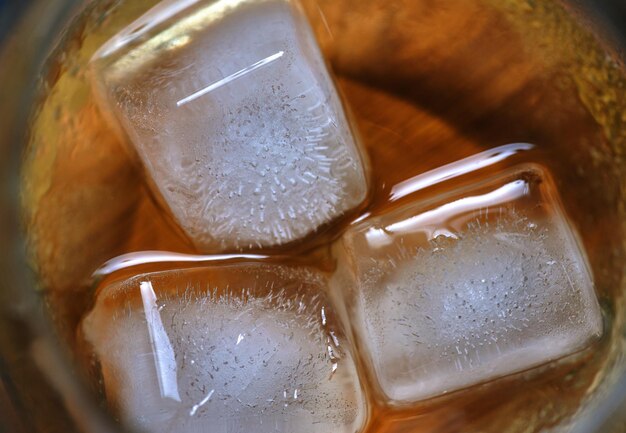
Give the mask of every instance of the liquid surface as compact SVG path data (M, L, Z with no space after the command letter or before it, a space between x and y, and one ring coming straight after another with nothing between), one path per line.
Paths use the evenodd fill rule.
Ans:
M526 432L565 428L620 371L614 360L621 349L623 244L622 153L626 142L619 121L624 97L623 72L560 8L517 1L500 2L496 7L487 2L453 2L445 7L418 2L340 2L304 2L325 55L329 59L372 164L373 197L364 215L377 216L477 180L474 170L422 190L425 172L509 143L532 143L534 147L507 153L486 169L496 174L520 163L539 163L550 172L572 225L578 232L587 255L606 321L604 338L591 349L572 358L405 408L391 408L375 395L367 395L369 407L368 432ZM24 169L24 215L34 264L61 338L74 348L79 321L94 303L92 274L106 262L128 252L153 259L129 268L109 262L114 273L102 272L100 287L141 273L182 267L181 262L143 251L166 251L177 254L198 254L144 186L139 166L110 128L97 107L86 78L86 62L103 43L156 2L102 2L77 19L52 59L51 70L41 107L34 119ZM297 245L290 259L332 272L335 254L325 246L313 251ZM318 243L329 244L346 228L347 222L322 236ZM362 380L370 385L375 380L364 373ZM243 257L224 257L225 261L240 262Z

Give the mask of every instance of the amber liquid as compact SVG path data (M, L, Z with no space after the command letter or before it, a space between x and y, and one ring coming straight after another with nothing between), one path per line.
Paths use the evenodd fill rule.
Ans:
M626 132L621 127L626 109L626 75L585 29L578 26L563 8L549 2L457 0L443 4L421 1L306 0L304 4L371 162L372 196L363 213L379 213L404 202L392 199L394 186L424 172L493 147L515 142L531 142L537 147L491 168L496 171L518 162L536 162L550 169L572 223L580 235L591 263L597 292L606 317L605 337L592 348L566 360L418 404L406 409L391 408L372 396L367 432L531 432L571 423L596 392L611 381L613 363L624 344L621 336L624 247L624 195ZM88 59L102 43L153 5L157 1L100 1L76 18L50 59L50 70L33 123L23 169L24 216L32 262L61 340L74 352L78 323L92 303L97 284L91 274L105 262L124 253L156 250L195 254L194 249L152 197L144 183L139 164L111 130L98 109L85 75ZM329 248L350 220L321 233L312 246L298 245L285 253L289 259L332 270ZM120 279L142 271L171 268L173 264L152 264L122 270L106 278Z

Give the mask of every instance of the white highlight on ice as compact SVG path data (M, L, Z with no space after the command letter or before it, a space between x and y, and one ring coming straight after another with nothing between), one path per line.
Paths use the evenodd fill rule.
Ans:
M285 52L284 51L280 51L261 60L226 77L176 102L178 107L182 106L210 92L230 83L266 65L275 61L283 56Z
M177 366L173 347L165 330L160 316L156 302L157 298L151 282L140 282L140 290L151 344L155 363L161 396L167 398L180 402L181 401L178 388L177 377Z
M194 416L200 407L201 407L207 403L210 399L216 390L212 389L206 397L198 403L199 404L194 405L189 413L190 416Z

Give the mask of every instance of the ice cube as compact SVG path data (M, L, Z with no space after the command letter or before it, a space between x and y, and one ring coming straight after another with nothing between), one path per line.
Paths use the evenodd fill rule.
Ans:
M275 265L246 263L150 273L106 285L99 291L95 305L82 324L83 334L99 362L107 400L126 425L145 432L286 433L358 432L365 421L365 403L350 352L332 308L325 295L327 282L322 274L311 269Z
M556 190L546 171L538 166L524 164L468 187L460 187L428 201L416 202L362 222L346 233L343 243L353 275L337 283L350 309L357 341L382 393L394 404L405 404L463 388L536 366L583 349L602 332L602 320L586 257L560 206Z
M104 45L92 59L92 78L104 110L112 113L143 161L151 184L198 249L208 252L277 246L301 239L360 204L367 195L367 182L363 157L352 134L341 104L309 25L297 4L287 0L164 1Z

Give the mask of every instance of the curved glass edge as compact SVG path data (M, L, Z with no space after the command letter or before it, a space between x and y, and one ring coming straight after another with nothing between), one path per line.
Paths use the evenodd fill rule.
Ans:
M64 26L85 0L49 1L24 1L23 14L19 15L17 9L2 15L11 24L0 44L0 83L0 162L0 237L3 247L0 253L0 414L0 431L20 433L44 431L54 433L94 432L99 433L112 433L117 431L92 401L69 360L69 356L60 349L47 316L43 313L43 302L34 289L37 285L27 264L24 241L20 230L19 203L19 173L27 124L45 68L46 57L54 45Z
M607 51L613 54L622 68L626 70L626 3L622 0L559 0L584 26L588 26ZM626 366L615 366L616 371L611 377L605 380L612 382L601 386L605 387L589 402L589 406L584 408L567 431L571 433L621 433L626 431Z
M36 94L38 78L54 40L50 35L56 35L84 0L67 0L63 2L42 1L32 3L18 25L10 31L0 47L0 64L10 64L11 68L0 68L0 114L0 225L0 235L4 247L0 254L0 409L11 410L0 421L0 430L19 433L43 430L43 422L47 423L45 431L70 433L84 431L108 433L116 432L97 409L88 406L89 399L84 397L86 392L73 377L73 370L65 356L56 348L54 336L42 312L41 302L34 292L35 283L26 264L26 257L19 227L19 218L15 210L19 208L18 184L22 145L32 101ZM562 0L603 38L622 61L626 61L626 7L621 0ZM622 375L605 397L595 402L571 431L575 433L608 433L626 424L626 375ZM27 420L20 416L26 413L30 415Z
M621 433L625 431L626 427L626 373L622 372L621 376L616 383L612 385L611 389L605 397L593 403L588 412L570 431L570 433Z
M623 67L626 67L626 2L622 0L559 0L587 26L589 26L608 50L614 54Z

